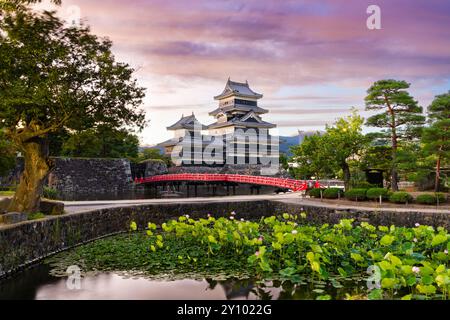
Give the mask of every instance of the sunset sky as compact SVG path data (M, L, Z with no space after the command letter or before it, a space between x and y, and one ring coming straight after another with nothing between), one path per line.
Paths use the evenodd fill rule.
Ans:
M164 128L178 120L184 114L195 113L201 122L208 125L215 120L207 114L218 106L212 97L222 92L228 77L236 81L248 80L253 90L265 95L259 105L270 110L264 119L276 123L281 135L293 135L299 130L322 130L326 123L332 124L337 117L348 115L351 106L356 106L365 117L364 107L365 92L372 82L385 78L404 79L412 84L411 93L425 109L435 95L450 91L450 0L330 0L326 1L252 0L63 0L63 5L58 9L62 17L76 16L78 7L84 21L91 26L95 34L109 37L114 43L113 50L118 60L126 62L137 69L136 76L142 86L148 88L144 106L151 124L140 134L142 144L151 145L172 137ZM382 30L368 30L366 26L367 8L372 3L381 7Z

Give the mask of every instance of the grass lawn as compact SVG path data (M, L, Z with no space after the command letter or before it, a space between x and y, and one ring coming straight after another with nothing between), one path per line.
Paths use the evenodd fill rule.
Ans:
M15 193L15 191L0 191L0 196L13 196Z

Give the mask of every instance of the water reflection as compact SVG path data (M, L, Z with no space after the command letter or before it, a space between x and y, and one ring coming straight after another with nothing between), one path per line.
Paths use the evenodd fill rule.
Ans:
M102 273L86 276L81 279L81 288L73 290L68 289L67 278L57 278L49 275L50 268L43 264L30 269L26 270L9 279L4 280L0 282L0 299L17 299L58 300L62 299L75 300L97 300L101 299L122 300L130 299L137 300L183 300L187 299L198 300L231 300L314 299L319 295L312 290L320 286L335 299L342 299L346 293L354 290L355 284L339 290L324 285L312 284L295 284L286 281L282 282L276 281L258 282L252 279L242 280L232 279L222 280L204 279L200 280L188 279L170 280L150 279L143 277L126 276L115 273Z

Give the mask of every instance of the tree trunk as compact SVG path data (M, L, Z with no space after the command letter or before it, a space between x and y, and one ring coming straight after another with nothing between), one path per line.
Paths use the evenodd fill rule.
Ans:
M350 188L351 175L349 166L345 161L342 165L343 174L344 178L344 183L345 191L348 191Z
M20 182L10 206L8 210L11 212L22 212L31 213L39 211L40 204L40 200L43 190L43 185L52 165L48 158L49 154L48 142L47 137L44 138L36 137L21 143L20 148L22 150L24 158L24 170L20 178Z
M441 161L441 157L439 153L436 163L436 167L435 180L435 192L439 192L440 190L440 173ZM442 147L441 148L442 150Z
M391 117L391 121L390 125L391 129L392 153L392 157L391 178L391 187L393 191L398 191L398 181L397 162L397 158L398 140L396 128L397 128L395 113L387 96L385 95L384 97L389 113Z

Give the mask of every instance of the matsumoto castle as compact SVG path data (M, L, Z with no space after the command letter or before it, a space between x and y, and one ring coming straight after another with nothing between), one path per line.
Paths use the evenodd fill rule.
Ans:
M218 107L208 114L215 118L215 122L207 126L200 123L193 113L189 116L183 116L176 123L166 128L174 133L173 138L157 145L164 148L166 155L170 156L177 166L207 165L211 166L236 165L257 165L268 166L274 164L278 165L278 137L269 134L269 130L277 126L263 120L261 116L269 111L258 106L258 100L264 96L252 90L247 81L245 83L235 82L228 79L225 88L222 93L213 98L218 101Z

